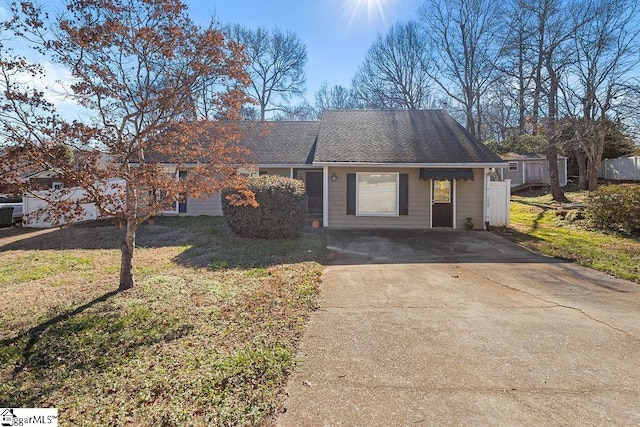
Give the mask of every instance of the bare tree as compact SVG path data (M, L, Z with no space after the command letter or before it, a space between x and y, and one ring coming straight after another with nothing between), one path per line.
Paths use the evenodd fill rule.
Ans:
M581 189L595 190L600 166L608 135L617 123L611 121L615 115L621 113L622 99L635 96L632 91L636 83L630 77L631 73L640 63L640 46L639 7L636 1L628 0L600 0L596 6L593 18L579 28L572 39L577 55L570 65L568 75L563 86L566 104L570 114L575 118L576 153L579 169L579 185Z
M505 3L505 12L502 16L503 27L508 29L503 35L501 60L497 64L501 77L496 81L498 88L492 88L493 92L505 96L510 96L513 102L508 108L515 108L517 112L517 126L518 132L521 136L528 131L527 114L531 114L530 107L531 101L529 96L534 79L535 48L534 37L535 31L533 11L526 7L526 0L511 0Z
M253 30L237 24L229 26L226 30L232 40L244 45L244 51L249 61L248 71L251 78L250 92L257 102L260 109L260 120L264 121L268 112L284 111L287 103L294 97L304 95L306 79L304 68L307 62L307 54L306 47L296 35L289 31L283 32L277 28L270 31L262 27Z
M560 131L558 127L559 119L559 99L560 83L570 64L576 60L576 51L572 41L576 37L577 31L585 25L592 17L594 13L591 2L567 0L532 0L521 4L530 11L533 20L532 25L535 30L532 35L534 52L533 77L534 87L532 105L532 127L534 135L539 132L540 116L542 102L546 102L547 109L543 132L547 137L549 144L547 152L547 158L549 165L550 184L552 197L557 201L567 201L559 185L558 150Z
M291 106L286 106L283 110L275 114L272 120L279 121L314 121L318 119L318 115L316 109L312 105L305 101Z
M497 79L488 88L483 99L483 119L479 122L482 126L479 133L487 139L494 139L502 141L511 136L525 134L520 125L520 117L525 116L520 110L520 95L519 91L514 91L514 79L506 74Z
M467 130L481 140L482 98L495 77L496 65L500 56L501 46L499 19L501 12L501 0L428 0L420 11L421 19L433 50L433 62L439 66L430 69L431 76L442 90L451 98L459 103L464 111Z
M417 109L427 108L431 102L431 87L432 81L428 73L428 46L427 41L416 22L410 21L406 23L398 23L391 27L385 36L379 36L369 50L363 63L360 67L353 79L353 87L355 98L367 108L394 108Z
M360 105L357 100L353 89L348 88L341 85L334 85L333 87L329 87L327 81L323 81L320 87L315 94L315 102L314 106L319 118L324 110L351 109L358 109Z

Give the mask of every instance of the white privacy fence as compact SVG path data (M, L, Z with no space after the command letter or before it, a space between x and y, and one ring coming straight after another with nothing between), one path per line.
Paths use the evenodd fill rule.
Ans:
M632 157L624 157L613 159L604 159L601 167L599 177L610 180L629 180L640 181L640 156L636 156Z
M49 190L37 191L23 195L23 218L22 223L24 227L35 228L50 228L56 226L64 225L72 221L78 222L94 220L100 217L99 208L93 203L82 203L83 215L75 215L71 218L67 217L56 218L55 224L48 216L48 203L45 199L54 200L52 199L77 201L87 196L86 190L79 187L75 187L62 190ZM114 179L101 186L101 191L107 194L116 194L125 181L118 179Z
M488 192L487 197L489 225L494 226L509 226L510 208L510 184L511 180L508 179L504 181L489 181L487 186Z

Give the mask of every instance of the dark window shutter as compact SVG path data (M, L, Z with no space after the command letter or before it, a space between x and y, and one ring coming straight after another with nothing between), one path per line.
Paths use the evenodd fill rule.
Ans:
M409 199L408 188L408 174L399 174L399 215L408 215L408 203Z
M355 215L356 211L356 173L351 173L347 175L347 210L346 215Z

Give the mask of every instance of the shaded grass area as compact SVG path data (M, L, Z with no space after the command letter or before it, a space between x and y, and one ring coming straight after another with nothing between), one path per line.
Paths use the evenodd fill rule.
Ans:
M0 397L0 407L58 407L61 425L252 425L268 423L281 404L284 383L295 362L296 346L310 312L315 308L325 244L323 235L305 235L295 240L271 241L240 239L231 234L221 218L201 217L193 218L158 218L140 229L135 264L137 286L123 293L116 292L119 260L118 241L122 231L114 227L76 227L53 231L5 230L0 231L0 255L4 260L0 276Z
M622 278L640 283L640 237L610 232L605 232L589 229L587 221L580 221L570 224L564 222L555 214L558 205L554 203L549 195L532 197L512 196L511 211L511 229L502 236L533 250L552 256L572 261L584 266ZM585 193L566 193L572 201L583 201Z

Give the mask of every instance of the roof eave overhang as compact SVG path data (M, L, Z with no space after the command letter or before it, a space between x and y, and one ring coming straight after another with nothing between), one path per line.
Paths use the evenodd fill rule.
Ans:
M320 166L313 164L299 164L295 163L289 164L279 164L257 163L253 163L249 162L247 163L227 165L220 165L220 166L243 167L275 168L316 168ZM203 163L182 163L179 167L190 168L197 166ZM175 163L165 162L157 162L167 167L175 167L179 166ZM133 166L138 166L140 163L134 162L129 163Z
M410 168L503 168L508 166L508 162L502 162L465 163L386 163L364 162L314 162L313 166L355 167L387 167Z
M296 163L278 164L259 163L255 165L259 166L257 167L270 168L310 168L319 167L314 164L306 164L308 163L300 164Z

